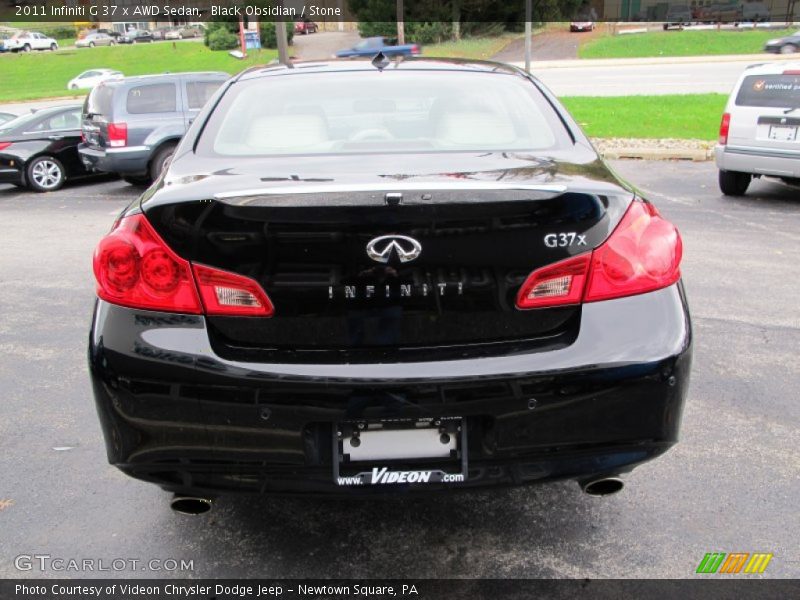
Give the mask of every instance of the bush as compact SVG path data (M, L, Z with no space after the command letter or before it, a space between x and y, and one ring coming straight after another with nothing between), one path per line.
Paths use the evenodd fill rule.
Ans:
M260 21L260 36L262 47L267 48L277 48L276 26L274 21ZM294 26L292 22L287 22L286 24L288 45L292 43L294 32Z
M44 28L37 30L47 36L56 39L69 39L76 38L77 36L75 27L65 25L63 26L56 26Z
M230 50L239 47L239 37L235 34L225 28L218 28L208 34L207 41L207 45L210 50Z
M445 41L452 39L452 23L446 22L406 22L404 26L406 43L430 44ZM358 24L359 33L363 38L374 37L387 37L393 44L397 37L397 26L396 22L376 21L363 21Z

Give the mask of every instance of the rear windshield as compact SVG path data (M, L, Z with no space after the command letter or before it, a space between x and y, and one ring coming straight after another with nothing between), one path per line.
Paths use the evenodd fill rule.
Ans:
M800 107L800 75L775 74L771 75L754 75L745 77L736 98L736 106L742 106L786 108L793 108Z
M98 115L111 116L112 110L113 88L101 85L95 87L87 97L84 106L84 113L88 115Z
M198 146L199 153L228 156L305 155L355 153L496 151L539 151L554 147L558 139L564 139L565 132L552 108L530 82L510 75L445 72L386 72L327 73L319 75L290 75L243 82L232 87L212 115Z

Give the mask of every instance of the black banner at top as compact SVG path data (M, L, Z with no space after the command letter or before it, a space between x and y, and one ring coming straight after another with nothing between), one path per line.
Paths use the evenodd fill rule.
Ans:
M155 21L168 23L201 22L215 19L272 20L282 19L289 21L308 19L328 22L343 21L396 22L399 15L406 22L488 22L508 24L521 24L528 20L539 23L551 21L566 22L659 22L676 24L757 23L790 23L800 19L800 0L731 0L727 1L695 0L0 0L0 23L30 22L109 23Z

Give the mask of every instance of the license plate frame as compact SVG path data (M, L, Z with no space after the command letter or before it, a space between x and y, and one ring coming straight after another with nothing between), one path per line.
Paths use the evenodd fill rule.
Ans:
M344 421L333 424L333 483L340 487L424 486L430 484L457 484L467 480L468 470L467 434L466 418L461 417L433 417L423 418ZM388 433L384 437L388 448L383 454L379 448L371 458L368 453L353 452L352 439L356 436L371 443L381 444L380 435L369 435L381 431ZM435 451L431 440L424 441L425 437L431 438L435 436L449 435L450 441L442 445L448 449L448 457L439 452L437 456L423 456L426 452L420 446L431 448L431 455ZM397 441L403 442L403 437L395 434L404 431L409 433L406 440L415 444L415 448L405 456L397 454ZM351 452L358 460L351 461ZM427 432L425 436L419 435L421 431Z
M797 133L798 127L795 125L769 125L768 136L769 140L778 141L793 142L797 141Z

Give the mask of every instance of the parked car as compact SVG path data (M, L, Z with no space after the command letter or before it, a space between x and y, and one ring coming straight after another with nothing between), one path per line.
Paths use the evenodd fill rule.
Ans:
M103 28L95 30L99 33L104 33L110 36L116 41L118 41L118 39L122 34L121 32L113 29Z
M727 103L721 122L718 145L715 150L716 163L719 170L719 186L724 195L739 196L745 194L753 178L765 176L779 178L789 183L800 183L800 137L797 132L800 127L800 63L784 62L758 65L748 68L739 79Z
M307 35L305 34L316 33L318 30L318 26L315 22L308 18L306 18L295 21L294 27L294 31L296 34L300 34Z
M78 48L84 48L88 47L91 48L97 46L112 46L116 44L115 39L111 36L104 33L95 32L93 33L89 33L85 36L76 40L75 45Z
M118 41L122 44L149 43L154 41L154 37L151 32L144 30L134 30L124 33L126 34L121 35Z
M17 118L17 115L10 113L4 112L0 112L0 125L1 125L13 119Z
M664 453L676 442L688 387L692 345L690 318L680 276L682 245L676 228L605 165L580 128L551 93L520 69L500 63L414 60L379 69L369 62L304 64L249 70L223 85L182 141L162 178L122 215L94 251L97 298L89 339L90 374L109 461L124 472L177 493L173 507L190 513L209 509L211 496L226 492L342 494L396 493L529 483L560 478L576 479L588 494L601 495L621 490L620 474Z
M119 70L105 69L94 69L85 71L69 81L66 87L71 90L84 89L89 89L94 87L104 81L117 79L121 79L125 76Z
M41 33L25 31L15 33L3 41L3 46L6 51L17 52L29 52L33 50L49 50L54 51L58 49L58 44L55 39L48 37Z
M199 26L187 26L178 27L172 28L166 31L164 35L164 39L175 39L194 38L202 36L203 32Z
M790 35L780 38L771 39L766 42L764 49L767 52L772 53L789 54L797 52L800 47L800 30Z
M170 26L171 27L161 27L151 31L155 41L156 40L162 40L166 39L166 34L174 28Z
M0 125L0 183L10 183L21 187L25 186L37 192L47 192L59 189L66 180L86 176L88 173L78 155L77 148L81 140L80 122L81 105L65 105L36 111L16 118Z
M108 80L101 83L88 95L83 107L82 130L85 140L78 150L87 169L121 174L126 181L133 184L146 184L158 178L181 138L206 101L230 75L219 72L200 72L131 77L121 80Z
M691 8L686 4L671 4L668 8L664 23L663 24L663 29L667 30L671 28L681 28L693 22L693 14Z
M395 45L396 40L391 40L385 37L371 37L362 40L353 47L336 52L333 58L343 58L372 57L381 52L387 57L419 55L422 51L418 44Z
M595 27L595 23L592 21L574 21L570 23L570 32L580 32L593 31Z
M741 6L737 0L733 2L724 2L711 4L697 8L695 12L696 16L696 20L706 23L733 23L741 20Z

